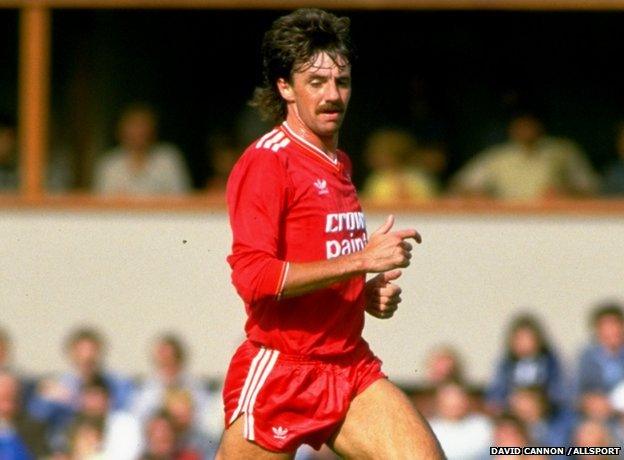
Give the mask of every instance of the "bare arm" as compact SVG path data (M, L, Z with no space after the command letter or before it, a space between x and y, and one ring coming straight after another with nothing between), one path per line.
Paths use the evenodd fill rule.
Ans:
M361 251L327 260L304 263L290 263L288 269L281 294L283 298L292 297L319 290L337 282L368 273L379 273L398 268L405 268L410 264L412 245L404 240L413 239L420 244L421 238L417 231L413 229L390 231L394 223L394 218L391 214L381 227L372 234L366 247Z

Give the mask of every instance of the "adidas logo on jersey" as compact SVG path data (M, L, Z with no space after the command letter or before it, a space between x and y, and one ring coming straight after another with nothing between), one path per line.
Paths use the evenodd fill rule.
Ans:
M257 149L263 148L273 150L271 151L276 152L280 149L287 146L290 142L290 139L285 136L284 132L276 129L261 137L255 145Z
M285 439L287 435L289 430L280 426L276 427L272 427L273 435L276 438L281 440Z
M315 186L317 190L319 195L325 195L329 193L329 191L327 188L327 184L326 180L318 178L314 183L314 187Z

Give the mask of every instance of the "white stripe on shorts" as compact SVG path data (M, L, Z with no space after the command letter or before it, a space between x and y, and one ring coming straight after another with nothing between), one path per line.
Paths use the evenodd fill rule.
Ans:
M251 441L255 440L253 408L254 408L255 402L259 392L264 384L268 376L272 370L279 355L279 351L273 349L270 353L270 360L268 364L265 368L258 383L258 384L252 392L251 400L245 410L246 418L245 437Z
M265 353L260 361L252 380L250 386L244 398L241 413L247 413L247 408L252 395L258 383L271 356L270 350L264 349Z
M239 397L238 405L232 416L229 421L230 424L234 422L239 415L243 406L243 403L247 396L248 391L252 381L256 373L256 369L258 364L258 361L262 358L266 351L263 347L257 354L253 359L249 370L241 393Z

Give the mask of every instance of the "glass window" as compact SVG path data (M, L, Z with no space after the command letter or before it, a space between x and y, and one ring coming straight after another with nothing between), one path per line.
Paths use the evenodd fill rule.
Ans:
M261 79L260 45L264 31L284 12L252 10L56 10L53 17L52 139L48 186L55 191L85 190L105 194L162 194L222 190L228 167L249 142L268 128L246 104ZM354 180L359 187L373 168L364 157L370 134L381 128L397 128L414 137L421 154L411 162L437 176L444 194L447 181L478 152L507 139L507 122L513 113L527 109L537 111L550 135L571 139L583 149L593 167L599 171L613 156L613 127L623 108L614 61L622 52L618 33L623 13L394 11L349 11L358 57L353 66L353 93L339 142L354 160ZM167 158L154 167L153 158Z
M17 84L18 62L17 56L18 50L18 10L0 8L0 148L0 194L13 193L17 191L19 183L17 131Z

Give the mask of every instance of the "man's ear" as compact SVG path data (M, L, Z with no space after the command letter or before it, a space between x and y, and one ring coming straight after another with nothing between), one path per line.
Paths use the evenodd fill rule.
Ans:
M277 87L279 92L282 97L287 103L294 102L294 94L293 89L291 85L288 81L283 78L279 78L277 81Z

